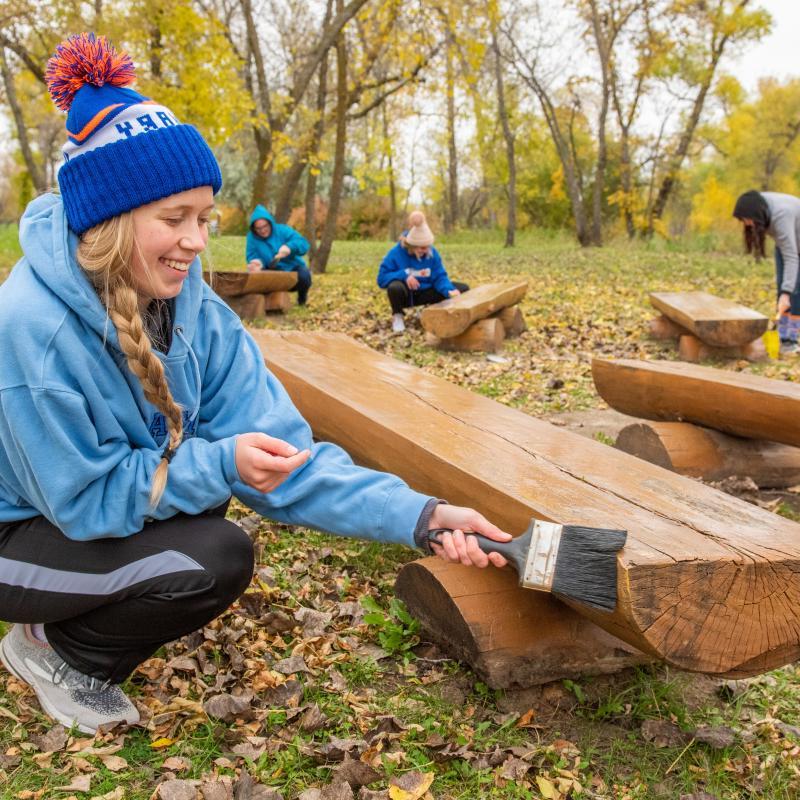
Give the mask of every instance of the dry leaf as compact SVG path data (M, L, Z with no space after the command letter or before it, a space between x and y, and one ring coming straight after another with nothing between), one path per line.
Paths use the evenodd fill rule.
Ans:
M90 789L91 780L92 776L88 774L84 774L75 777L69 785L56 788L60 791L71 791L88 792Z
M401 776L392 778L390 782L389 793L390 800L420 800L427 792L434 780L435 772L422 773L417 771L410 771Z

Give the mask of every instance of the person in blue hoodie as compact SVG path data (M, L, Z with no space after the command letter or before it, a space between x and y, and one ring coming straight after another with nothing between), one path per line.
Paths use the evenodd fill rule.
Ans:
M15 623L0 643L0 658L7 669L34 689L45 713L63 724L91 733L103 724L138 721L140 714L118 684L164 643L201 628L243 593L253 574L253 547L247 535L224 515L232 495L270 519L336 533L431 549L446 560L479 566L506 564L497 553L487 557L463 531L473 529L499 541L510 538L476 512L415 492L396 476L358 467L340 447L317 441L234 312L203 282L199 254L207 244L209 217L222 180L216 158L195 128L179 122L170 110L126 87L134 78L131 59L91 33L63 41L47 66L47 84L58 107L68 111L65 159L58 174L60 195L44 194L29 204L19 225L23 256L0 288L0 608L0 619ZM427 544L429 529L448 528L441 546Z
M399 241L385 256L380 266L377 278L378 287L386 290L392 313L392 331L400 334L406 329L403 314L405 308L436 303L451 297L457 296L469 289L467 284L451 281L443 265L440 255L433 246L434 236L422 212L414 211L409 216L409 228L401 236Z
M298 305L305 305L312 280L311 273L302 257L309 251L309 243L304 237L288 225L277 223L271 213L262 205L257 205L251 215L249 229L246 239L246 254L248 271L255 272L262 270L273 269L297 272L297 284L289 291L298 291Z

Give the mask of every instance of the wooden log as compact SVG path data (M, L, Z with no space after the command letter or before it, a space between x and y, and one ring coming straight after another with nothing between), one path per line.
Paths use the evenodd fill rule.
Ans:
M284 311L290 308L292 303L291 294L286 291L277 291L275 292L271 292L265 295L265 302L264 311Z
M750 361L758 361L766 358L766 351L761 337L744 345L725 347L714 347L703 342L697 337L691 334L685 334L680 337L678 344L678 352L681 360L693 363L708 360L719 360L742 359Z
M479 320L468 327L463 333L451 338L441 338L429 333L425 334L427 344L446 351L489 352L496 352L501 349L505 336L505 329L500 319L496 318L489 318Z
M266 295L258 293L254 293L235 296L226 297L225 302L244 320L249 320L264 316Z
M204 272L204 278L219 296L225 298L238 296L246 294L264 294L269 292L290 290L297 284L297 273L277 270L264 270L255 273L244 272L222 271Z
M800 448L775 443L730 436L718 431L684 422L646 422L642 421L625 426L618 434L615 445L618 449L664 468L692 477L713 481L719 481L733 476L750 478L761 488L785 488L800 484Z
M492 314L490 318L498 318L503 325L505 332L505 338L511 338L516 337L527 330L527 324L518 305L512 305Z
M662 314L648 322L648 333L651 338L662 341L673 340L677 342L680 337L689 333L685 328L669 319L669 318Z
M653 420L691 422L737 436L800 446L800 387L797 383L685 363L660 361L610 360L595 358L592 363L592 373L598 393L613 408L628 415Z
M482 285L458 296L424 308L420 318L423 328L439 338L452 338L463 332L475 321L485 318L502 308L518 303L525 294L527 287L526 280L515 283L495 283Z
M717 347L727 347L743 345L761 336L767 328L769 321L767 317L751 309L728 300L703 292L654 292L649 294L651 304L669 318L695 335L705 343Z
M566 523L627 529L629 541L618 557L618 606L613 613L600 612L562 598L584 616L637 649L687 670L741 676L766 670L800 658L800 526L787 519L596 442L590 441L456 386L336 334L258 331L253 332L271 369L277 374L319 438L340 442L363 464L396 472L416 488L455 503L473 505L507 531L522 532L532 516ZM472 570L476 583L463 572L463 593L454 599L477 650L524 654L527 642L538 633L512 624L496 632L483 624L482 612L495 602L495 593L510 591L502 572ZM518 588L505 606L510 609L541 602L538 593Z

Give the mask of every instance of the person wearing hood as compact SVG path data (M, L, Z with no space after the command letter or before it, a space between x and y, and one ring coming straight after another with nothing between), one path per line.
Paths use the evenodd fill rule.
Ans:
M309 243L304 237L288 225L277 223L271 213L262 205L257 205L251 215L249 229L246 240L246 254L248 271L253 272L270 269L297 272L297 284L289 291L298 291L298 305L305 305L312 281L311 274L302 256L309 251Z
M422 211L414 211L409 216L409 227L401 236L399 241L385 256L380 266L377 278L378 287L386 290L392 313L392 331L399 334L405 330L403 311L409 307L432 304L469 290L468 285L451 281L443 265L440 255L433 246L434 237Z
M60 195L44 194L29 204L19 225L23 256L0 289L0 619L14 624L0 643L0 658L7 669L34 689L45 713L65 725L91 733L104 724L138 721L138 710L118 685L164 643L201 628L235 601L252 578L253 550L249 537L224 515L232 495L272 520L432 550L445 559L480 566L505 564L503 557L482 553L464 528L504 541L510 538L475 511L451 505L412 490L398 477L356 466L342 448L317 441L234 312L203 282L200 260L221 175L214 155L195 127L180 123L169 109L131 89L133 63L101 37L83 33L62 42L47 67L47 85L58 107L68 111L65 160L58 174ZM429 529L452 528L440 545L427 545Z
M797 350L800 331L800 198L787 194L751 190L743 194L737 200L732 215L742 223L745 251L759 259L766 257L765 243L767 234L774 240L777 290L776 314L781 341L784 349L790 351Z

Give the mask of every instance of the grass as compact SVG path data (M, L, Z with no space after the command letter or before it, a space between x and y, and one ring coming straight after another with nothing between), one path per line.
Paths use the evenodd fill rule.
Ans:
M170 644L133 676L126 686L148 712L148 724L94 745L114 748L126 765L113 772L101 755L76 756L67 746L47 757L36 743L51 727L26 688L0 670L0 779L3 797L102 798L121 785L126 799L146 800L165 777L232 786L246 772L290 800L311 786L327 786L342 763L320 755L335 738L363 740L382 719L387 728L359 757L381 775L369 788L384 791L392 777L434 772L433 795L439 800L486 798L606 798L616 800L669 800L703 791L721 800L788 799L800 796L800 672L794 664L748 681L731 683L655 666L513 692L493 691L468 671L430 647L392 599L393 576L414 555L400 548L354 542L256 520L253 524L260 566L259 576L238 608L207 628L201 638ZM704 289L770 314L774 289L771 264L708 250L709 242L632 244L617 242L603 249L581 250L565 234L523 233L516 248L504 250L499 233L460 234L436 240L452 276L476 285L494 279L527 278L530 289L521 306L530 330L504 348L505 363L490 363L482 355L441 353L425 346L417 318L411 313L406 335L391 336L387 303L374 281L387 242L336 242L328 272L314 277L310 306L257 322L262 326L345 332L383 352L534 415L602 407L591 382L590 359L598 354L646 358L675 358L670 348L645 337L649 290ZM211 693L256 691L255 717L223 722L195 712ZM293 680L272 669L280 660L302 654L312 672L295 674L303 692L299 701L270 700L271 693ZM726 362L716 366L800 381L800 358L763 363ZM243 237L222 237L210 242L214 269L243 269ZM15 227L0 227L0 279L19 257ZM321 634L307 635L292 615L301 607L332 615ZM733 742L716 747L697 737L702 725L734 730ZM322 728L306 729L300 722L314 705L326 716ZM80 773L92 776L90 791L58 790ZM262 621L265 612L285 614L289 628ZM335 615L343 603L361 609L361 618ZM797 519L799 515L784 503L776 511ZM671 736L649 736L655 722ZM376 662L377 647L393 654ZM236 506L231 516L246 517L247 510Z

